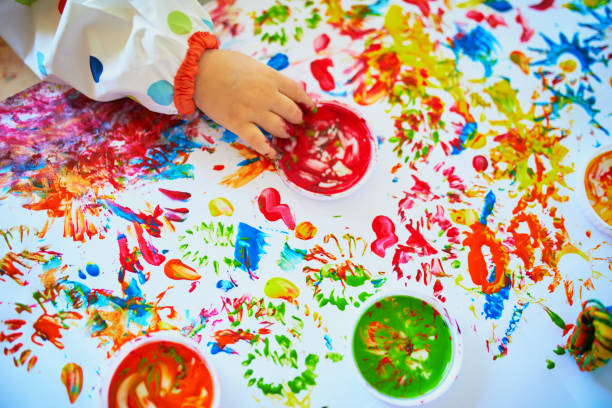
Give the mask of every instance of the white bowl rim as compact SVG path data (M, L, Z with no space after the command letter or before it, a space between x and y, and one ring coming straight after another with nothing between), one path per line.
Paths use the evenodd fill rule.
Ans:
M218 375L216 369L209 359L201 349L197 347L197 343L191 339L181 334L175 330L162 330L137 337L122 345L118 351L109 359L109 363L103 371L101 377L102 383L99 389L100 395L100 406L103 408L108 408L108 394L111 381L116 370L122 361L126 358L129 353L142 346L150 343L166 341L180 344L195 352L205 363L211 375L214 391L211 408L219 408L220 402L220 388Z
M358 190L367 182L374 170L375 166L378 161L378 142L376 137L362 115L354 108L342 102L333 100L329 101L322 101L316 101L315 105L323 104L327 104L340 106L348 110L365 123L368 133L371 149L371 157L367 169L360 179L350 188L342 192L334 194L328 194L312 192L297 185L288 179L284 172L276 161L275 166L276 172L286 186L292 190L306 197L314 200L327 201L337 200L348 197Z
M351 325L350 324L351 332L347 337L348 343L348 352L350 356L351 364L362 384L378 399L390 405L404 407L408 407L420 405L430 402L438 398L442 395L450 388L457 378L463 361L463 344L462 333L456 320L450 316L446 308L442 302L424 291L416 288L400 288L384 290L375 294L362 303L356 312ZM451 363L446 374L438 386L423 395L412 398L397 398L389 396L378 391L369 384L362 375L356 362L353 351L353 340L357 323L365 311L371 306L378 301L391 296L411 296L427 302L440 314L449 328L452 335L452 356Z

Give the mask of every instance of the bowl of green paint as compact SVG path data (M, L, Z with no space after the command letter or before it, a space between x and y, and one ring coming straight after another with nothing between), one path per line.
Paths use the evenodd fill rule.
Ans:
M462 360L463 346L460 330L456 321L450 317L445 307L436 299L420 292L406 289L381 293L372 297L362 307L355 322L351 340L351 353L353 365L366 388L379 399L390 405L407 407L425 404L437 398L447 391L458 376Z

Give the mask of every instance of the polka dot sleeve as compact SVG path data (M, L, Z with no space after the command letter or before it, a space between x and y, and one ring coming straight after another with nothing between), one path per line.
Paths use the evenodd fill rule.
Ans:
M163 113L188 113L195 110L193 103L193 79L197 71L197 62L204 50L218 46L216 40L211 33L212 21L197 0L38 0L34 2L3 2L0 6L0 33L37 75L48 81L68 84L93 99L103 101L131 97L151 110Z

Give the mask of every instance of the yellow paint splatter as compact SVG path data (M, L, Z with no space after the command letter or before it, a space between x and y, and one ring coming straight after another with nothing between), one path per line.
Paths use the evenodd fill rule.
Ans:
M307 221L302 222L296 226L295 233L296 238L303 240L308 240L314 238L317 232L317 228L311 223Z
M83 372L82 367L75 363L68 363L62 368L60 378L65 387L67 391L70 403L73 404L81 393L83 382Z
M266 283L264 288L264 292L266 296L273 298L290 299L296 299L299 295L299 290L295 284L288 280L284 278L279 277L275 277L269 279Z
M565 72L570 73L575 71L577 67L577 65L576 61L572 59L567 59L569 60L562 61L559 65L561 69Z
M530 59L525 56L525 54L519 51L513 51L510 55L510 60L520 68L525 74L529 74L529 67Z
M232 216L234 212L234 209L231 203L226 199L222 197L214 199L210 201L208 206L210 212L213 217L216 217L222 215L228 216Z

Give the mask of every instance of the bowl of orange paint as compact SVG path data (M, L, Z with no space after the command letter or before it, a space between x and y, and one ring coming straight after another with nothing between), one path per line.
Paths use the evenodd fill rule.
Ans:
M361 382L375 397L389 405L407 407L423 405L437 399L447 391L458 377L463 357L463 345L461 333L458 325L440 301L426 294L415 290L402 289L385 291L373 296L363 304L355 321L350 341L352 364Z
M594 226L604 233L612 236L612 145L608 145L599 148L585 161L577 173L580 178L578 184L578 190L582 204L586 211L587 216Z
M101 407L108 408L154 407L160 408L173 407L189 407L218 408L220 401L220 389L218 377L214 368L194 342L176 332L162 331L135 339L121 347L112 359L103 377L104 381L101 391Z
M277 171L283 181L292 189L310 198L319 199L335 199L345 197L363 185L373 170L377 155L377 143L364 118L351 108L339 102L318 102L313 110L305 112L303 124L296 127L291 138L273 140L283 156L276 163Z

